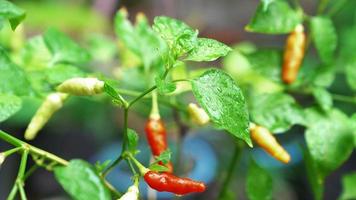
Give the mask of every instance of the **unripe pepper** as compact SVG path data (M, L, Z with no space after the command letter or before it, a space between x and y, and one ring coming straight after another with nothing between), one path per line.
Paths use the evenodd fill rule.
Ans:
M288 163L291 159L290 156L286 150L280 145L272 134L265 127L259 126L251 122L250 127L250 131L252 140L255 142L269 154L276 159L284 163Z
M190 103L188 106L188 111L193 122L199 125L203 125L208 123L210 119L208 115L205 111L205 110L199 107L195 104L194 103Z
M290 84L294 82L297 77L298 72L301 64L304 57L306 41L306 37L304 32L304 28L302 24L298 24L300 25L297 25L294 31L288 36L285 47L283 60L282 75L282 79L285 83Z
M57 91L74 95L83 96L94 95L102 93L104 89L104 82L99 80L96 78L85 78L75 77L77 78L72 78L67 80L62 83L57 87Z
M139 190L138 185L134 184L135 185L130 186L125 194L118 199L120 200L135 200L139 199Z
M34 139L39 131L39 129L40 131L54 113L62 107L64 101L68 96L67 94L61 93L55 92L57 93L52 93L47 96L45 100L32 118L25 132L25 139L30 140Z
M160 173L152 171L148 171L148 172L144 174L144 179L149 186L154 189L158 191L162 191L169 192L179 195L183 195L196 192L204 192L206 188L205 184L203 182L195 181L191 179L187 178L181 178L173 175L169 173Z

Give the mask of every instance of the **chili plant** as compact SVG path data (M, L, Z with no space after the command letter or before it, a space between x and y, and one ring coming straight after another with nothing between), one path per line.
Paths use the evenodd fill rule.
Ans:
M114 25L118 45L107 51L119 48L120 65L110 73L89 70L82 67L91 64L98 54L78 44L59 30L52 28L39 35L24 41L24 27L20 24L25 18L25 11L8 1L0 0L1 29L6 30L6 19L12 30L7 45L0 48L0 121L5 121L26 106L26 98L42 99L42 103L28 125L24 135L25 140L34 140L56 111L66 106L66 100L83 96L107 103L123 110L122 149L117 151L118 156L115 160L95 165L80 159L67 160L14 137L11 133L0 131L0 139L15 147L0 153L0 163L5 162L7 157L15 153L22 154L17 177L8 196L8 200L15 199L17 195L26 200L25 184L27 178L40 168L53 172L56 179L66 192L74 199L139 199L139 183L143 179L153 190L170 192L179 195L207 191L211 186L201 182L180 176L170 160L171 154L167 140L165 121L160 112L162 105L174 110L177 124L181 127L194 127L211 125L221 132L229 134L234 141L235 147L228 173L222 184L218 199L227 199L230 182L243 149L262 148L271 156L285 164L294 159L278 141L278 134L286 133L295 125L303 126L306 145L302 147L308 177L315 199L322 199L324 179L348 159L356 144L356 115L348 116L334 105L332 101L339 101L355 105L356 97L331 93L328 89L333 83L336 71L344 74L350 91L356 91L356 64L352 50L337 51L337 34L332 18L347 1L341 0L332 2L327 0L321 1L315 15L306 14L296 0L292 6L287 0L262 0L246 30L252 32L266 34L288 34L285 47L271 49L261 48L251 43L240 43L234 48L212 39L200 37L199 32L182 21L164 16L155 17L152 26L142 13L137 14L134 25L129 21L127 11L123 8L116 13ZM151 102L145 132L154 160L149 166L145 166L137 159L139 134L128 126L128 117L136 105L149 98ZM249 199L272 199L272 177L268 172L251 159L246 180L246 191ZM126 191L119 191L105 178L120 162L125 162L132 173L132 185ZM355 174L343 177L344 190L342 199L356 198L352 186L356 183ZM187 63L214 61L224 56L223 69L211 67L200 69L188 67ZM301 104L300 98L313 97L313 103L306 105ZM318 61L307 62L313 54L312 47L317 51ZM195 103L181 97L191 93L195 98ZM34 160L34 166L28 166L28 159Z

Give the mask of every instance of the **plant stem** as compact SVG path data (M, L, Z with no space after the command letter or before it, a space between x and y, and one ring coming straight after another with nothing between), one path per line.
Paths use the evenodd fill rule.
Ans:
M343 95L336 94L332 94L332 97L334 100L346 102L356 104L356 97L352 97Z
M230 184L232 179L234 176L235 169L238 161L241 154L242 149L242 145L240 143L236 143L235 146L234 153L232 157L229 165L228 172L226 176L222 185L222 187L220 191L218 199L224 199L224 197L225 197Z
M45 158L63 165L67 165L68 163L69 162L55 155L43 150L33 146L14 137L0 130L0 139L1 139L17 147L25 148L28 149L29 153L45 157Z
M158 96L156 91L152 91L152 105L151 112L149 117L152 119L159 119L160 117L158 104L157 97Z
M125 157L126 157L132 160L135 164L139 170L142 176L148 172L150 170L148 169L144 166L130 153L125 153Z
M18 174L18 177L21 177L21 185L38 167L39 166L33 167L31 167L29 171L25 174L26 162L27 162L28 154L32 154L36 155L41 156L47 159L62 165L67 166L69 162L55 155L43 150L28 144L0 130L0 139L4 140L13 145L19 147L23 149L22 157L20 167ZM19 188L19 185L15 183L7 199L8 200L13 200L16 196L17 192ZM108 182L104 179L103 180L105 185L110 189L112 193L116 194L116 196L121 196L121 194Z
M23 178L23 182L24 181L36 171L39 167L38 165L33 165L25 174Z
M122 153L118 158L113 161L115 162L111 162L113 163L109 165L102 173L102 177L106 177L108 173L109 174L112 170L114 167L115 169L115 166L119 164L123 159Z
M127 138L128 120L128 113L129 109L127 106L124 110L124 127L123 138L122 149L122 153L125 152L127 144L128 136Z
M156 84L155 86L152 87L148 89L134 99L128 104L128 108L129 108L135 103L149 93L157 88Z
M23 181L26 168L29 151L28 149L24 149L22 153L20 165L18 172L18 174L13 187L8 197L8 200L11 200L15 198L18 190L20 190L21 199L24 200L26 200L27 199L23 188Z
M6 157L23 149L21 148L23 147L17 147L12 149L11 149L4 152L3 153L4 156Z
M24 190L23 183L23 182L19 180L17 183L17 185L19 189L21 200L27 200L27 198Z

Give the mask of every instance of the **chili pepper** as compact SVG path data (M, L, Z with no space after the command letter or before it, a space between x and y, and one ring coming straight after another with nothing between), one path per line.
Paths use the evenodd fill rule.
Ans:
M208 115L205 111L205 110L199 107L195 104L194 103L190 103L188 106L188 111L193 122L199 125L203 125L208 123L210 119Z
M160 173L152 171L147 171L149 172L145 173L144 178L147 184L152 188L158 191L162 191L169 192L179 195L183 195L195 192L204 192L206 188L205 184L203 182L195 181L191 179L187 178L181 178L173 175L169 173Z
M146 123L145 128L146 136L153 155L158 156L167 149L168 145L167 144L166 132L164 124L162 120L158 118L158 119L154 117L150 117ZM169 169L168 172L172 172L173 168L171 162L170 162L165 166ZM163 165L163 163L159 161L159 164Z
M278 160L284 163L288 163L291 159L290 156L286 150L279 144L274 136L265 127L259 126L253 123L251 123L250 127L251 137L254 142L255 142L268 153L273 157Z
M47 97L40 107L32 118L25 132L25 139L30 140L34 139L39 131L39 129L40 131L54 113L62 107L64 100L69 96L66 94L60 93L56 92L58 93L52 93L49 95Z
M304 32L304 28L302 24L298 24L295 29L287 38L284 54L282 72L282 79L285 83L290 84L294 82L297 77L298 72L304 56L305 51L306 37Z
M75 77L77 78L72 78L67 80L62 83L57 87L57 91L74 95L82 96L93 95L98 94L103 92L104 88L104 82L99 80L96 78L85 78Z
M145 130L147 139L153 155L158 156L162 153L168 148L166 135L166 131L165 126L163 122L160 118L159 110L157 102L157 95L156 91L152 91L152 107L150 115L148 120L145 125ZM159 162L159 164L167 167L168 169L167 173L168 172L172 173L173 171L173 166L171 162L170 162L165 165L161 162Z
M136 184L131 186L130 186L125 194L122 196L121 197L119 200L137 200L139 197L139 189L137 185Z

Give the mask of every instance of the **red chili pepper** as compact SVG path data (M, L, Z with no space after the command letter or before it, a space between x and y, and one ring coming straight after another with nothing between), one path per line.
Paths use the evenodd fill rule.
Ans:
M149 172L145 173L144 178L147 184L152 188L158 191L162 191L169 192L179 195L184 195L189 193L200 192L204 192L206 188L205 184L203 182L195 181L191 179L187 178L181 178L173 175L169 173L160 173L152 171L147 171Z
M167 149L168 145L167 146L166 130L163 122L161 119L157 118L150 117L145 126L145 130L148 142L151 149L152 153L154 156L158 156ZM169 169L168 172L173 172L173 167L170 161L166 166ZM159 161L159 164L163 165L163 163Z

